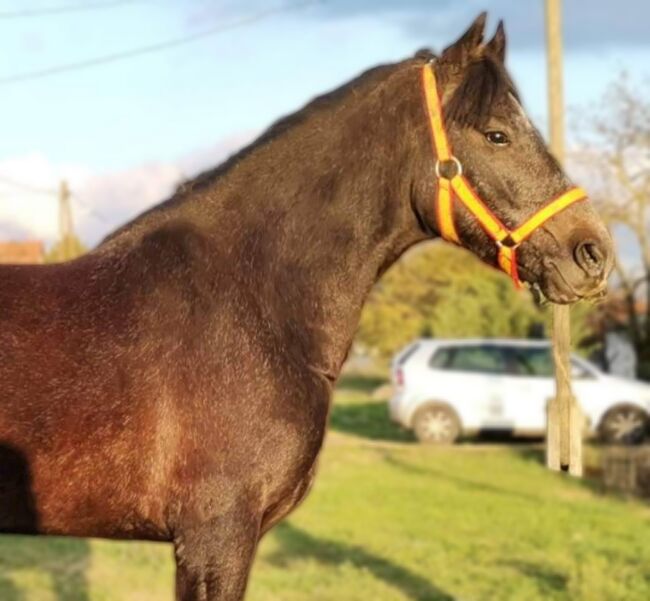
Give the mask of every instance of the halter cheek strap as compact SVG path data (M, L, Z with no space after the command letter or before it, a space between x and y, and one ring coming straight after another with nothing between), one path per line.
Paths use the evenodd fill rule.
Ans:
M508 229L502 222L482 201L463 174L462 163L453 155L445 130L441 103L434 71L431 63L427 63L422 70L422 82L425 102L429 120L433 149L437 157L435 171L438 182L436 210L436 216L440 233L444 239L460 245L461 243L453 218L454 198L458 198L466 209L473 215L485 231L494 241L498 248L498 263L500 268L510 276L518 289L522 286L518 273L516 250L520 244L547 221L554 216L576 202L588 199L586 192L580 188L573 187L545 205L521 225L513 230Z

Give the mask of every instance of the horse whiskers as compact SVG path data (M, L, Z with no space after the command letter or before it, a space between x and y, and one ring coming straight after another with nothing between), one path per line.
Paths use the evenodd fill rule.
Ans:
M563 282L576 297L578 300L590 302L595 305L603 302L607 296L608 292L606 280L592 293L586 295L578 292L574 287L570 285L562 275L558 267L554 262L550 262L561 278ZM532 294L535 304L540 307L548 306L552 302L543 292L538 282L531 283L525 282L526 286Z
M585 300L590 302L595 305L603 303L607 297L608 293L607 285L605 285L598 290L594 293L590 295L582 298Z
M550 304L549 299L545 296L538 283L536 282L532 284L526 281L526 285L533 297L535 304L540 307L544 307Z

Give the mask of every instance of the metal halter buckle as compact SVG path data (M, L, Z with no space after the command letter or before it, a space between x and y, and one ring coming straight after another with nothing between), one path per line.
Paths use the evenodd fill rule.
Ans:
M452 155L449 159L442 161L436 159L435 168L435 173L438 178L449 179L462 175L463 171L462 165L458 158Z

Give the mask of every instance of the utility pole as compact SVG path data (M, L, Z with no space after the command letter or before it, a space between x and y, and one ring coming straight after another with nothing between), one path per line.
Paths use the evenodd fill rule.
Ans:
M556 396L548 403L547 418L546 461L549 469L567 471L572 475L580 477L583 473L582 456L582 431L583 419L579 406L571 388L570 354L571 350L570 329L570 309L568 305L553 305L553 355L555 364ZM560 162L564 162L564 115L562 61L562 0L546 0L546 31L550 144L552 152Z
M547 74L550 142L551 149L556 157L560 162L564 162L564 111L563 88L562 41L562 0L546 0L546 35L547 57Z
M62 180L60 183L58 195L59 203L59 235L61 250L61 260L67 260L73 258L74 251L73 247L74 241L74 227L70 199L71 195L69 187L66 181Z

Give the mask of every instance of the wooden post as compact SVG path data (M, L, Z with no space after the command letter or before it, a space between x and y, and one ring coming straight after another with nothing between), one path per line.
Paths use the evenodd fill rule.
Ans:
M562 162L564 158L564 129L563 96L562 49L561 0L546 0L546 33L547 55L547 74L550 142L551 148L557 159Z
M555 365L556 395L549 403L547 413L546 461L549 469L566 471L575 476L582 476L582 442L583 420L581 411L571 389L571 379L570 356L571 349L570 332L570 310L568 305L553 305L553 354ZM564 159L564 132L562 64L561 0L546 0L546 39L547 43L550 146L555 156L561 163Z
M70 201L71 193L67 183L64 179L60 184L59 189L59 235L61 247L61 260L69 260L72 256L74 251L72 247L73 243L74 229Z

